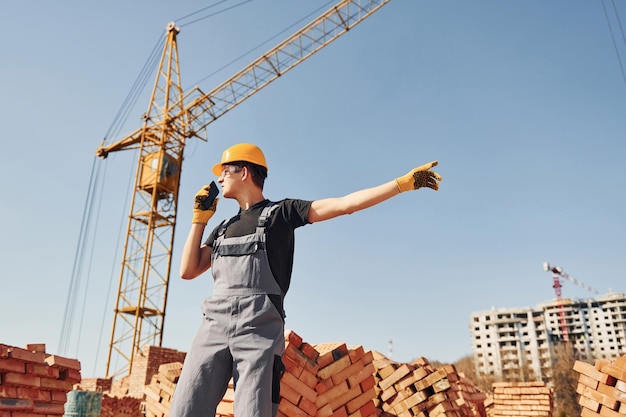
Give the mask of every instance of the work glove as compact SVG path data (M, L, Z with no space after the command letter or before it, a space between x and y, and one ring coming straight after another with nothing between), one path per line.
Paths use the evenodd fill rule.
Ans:
M206 185L201 190L196 193L194 200L193 214L192 223L198 223L206 225L211 217L215 214L219 198L216 198L210 206L205 208L204 203L206 199L209 195L210 186Z
M438 165L438 161L435 160L414 169L405 175L395 179L400 192L415 190L423 187L427 187L437 191L439 187L438 182L442 180L442 177L437 173L429 170L433 167Z

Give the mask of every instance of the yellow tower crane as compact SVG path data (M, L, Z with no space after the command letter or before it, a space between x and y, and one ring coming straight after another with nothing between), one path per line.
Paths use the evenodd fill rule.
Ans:
M161 346L162 342L177 213L179 187L184 148L187 140L194 137L206 141L206 129L209 124L330 43L388 3L391 0L343 0L208 93L204 93L197 86L187 93L182 92L177 43L179 30L173 22L167 25L167 36L148 109L143 118L143 126L117 142L109 145L101 144L95 154L104 159L109 153L129 149L138 149L137 166L118 288L105 375L112 378L129 374L135 357L145 345Z

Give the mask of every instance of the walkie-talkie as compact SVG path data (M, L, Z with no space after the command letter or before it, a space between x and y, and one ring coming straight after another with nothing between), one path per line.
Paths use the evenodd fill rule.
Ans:
M209 194L207 198L203 201L203 207L206 209L210 208L218 194L219 194L219 190L215 182L213 180L210 184Z

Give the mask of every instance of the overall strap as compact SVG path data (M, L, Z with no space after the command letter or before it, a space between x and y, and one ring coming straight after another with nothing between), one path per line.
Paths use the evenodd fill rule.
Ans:
M226 219L222 221L218 227L216 238L223 236L225 232L229 225L233 223L239 216L240 215L236 215L227 220Z
M275 210L279 207L277 203L269 201L262 211L259 217L257 227L257 233L264 232L266 223L273 212Z

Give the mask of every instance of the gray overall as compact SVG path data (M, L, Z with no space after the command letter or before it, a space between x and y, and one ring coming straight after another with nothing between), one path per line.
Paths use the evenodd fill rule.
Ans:
M232 376L235 387L234 414L238 417L276 417L279 399L280 377L284 369L281 359L285 347L283 313L273 304L268 295L282 296L281 290L271 272L265 247L266 241L265 224L272 210L278 206L269 203L263 210L254 234L238 237L225 238L226 223L221 226L213 246L212 269L214 280L213 294L202 303L204 318L185 361L170 410L170 417L213 417Z

